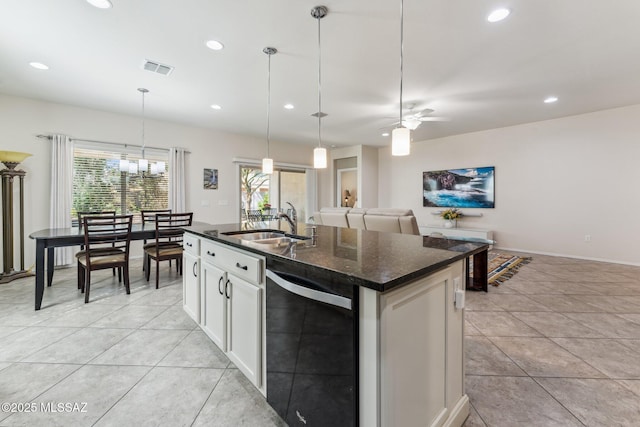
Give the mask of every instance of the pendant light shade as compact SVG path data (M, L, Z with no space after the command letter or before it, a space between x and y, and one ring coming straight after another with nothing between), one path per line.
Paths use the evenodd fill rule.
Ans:
M128 172L129 170L129 161L125 159L121 159L119 162L119 168L120 172Z
M400 10L401 14L400 29L400 109L399 107L400 113L399 127L392 131L392 156L404 156L410 154L410 147L411 133L410 129L404 127L405 122L403 120L403 33L404 35L403 26L403 0L401 0Z
M273 159L269 157L270 139L270 101L271 97L270 82L270 74L271 56L277 53L277 49L272 47L265 47L263 50L264 53L268 55L268 70L267 101L267 156L262 159L262 174L273 174Z
M318 117L318 146L314 150L314 168L319 169L327 168L327 150L322 147L321 140L322 142L321 133L321 119L327 115L322 112L321 80L321 40L320 21L328 14L328 8L325 6L316 6L311 11L311 16L317 20L318 26L318 112L312 115Z
M403 127L399 127L392 130L392 156L404 156L410 154L410 129Z
M316 147L314 150L314 168L318 169L327 168L327 152L326 148L322 147Z

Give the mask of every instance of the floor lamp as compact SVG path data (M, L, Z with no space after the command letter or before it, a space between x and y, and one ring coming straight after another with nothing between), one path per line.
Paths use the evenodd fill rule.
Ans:
M0 175L2 179L2 225L3 247L3 270L0 276L0 283L6 283L19 278L34 275L30 272L24 270L24 179L26 172L22 170L15 170L18 164L31 155L27 153L4 151L0 151L0 160L7 168L0 170ZM19 180L20 200L19 210L20 230L19 236L20 242L20 270L14 270L13 266L14 244L14 236L13 227L14 223L13 208L13 186L16 176Z

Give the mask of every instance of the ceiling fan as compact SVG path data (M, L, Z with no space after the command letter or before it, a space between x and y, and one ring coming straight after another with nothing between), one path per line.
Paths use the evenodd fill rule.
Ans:
M449 121L450 119L446 117L430 116L435 111L429 108L416 112L413 111L415 104L407 105L408 109L408 113L403 115L402 125L407 128L414 130L418 128L423 122L432 121ZM392 124L391 126L395 126L401 123L399 121Z

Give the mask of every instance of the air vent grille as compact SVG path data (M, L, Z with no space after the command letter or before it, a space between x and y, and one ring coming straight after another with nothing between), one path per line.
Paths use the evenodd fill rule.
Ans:
M143 66L145 70L153 72L167 76L174 70L174 67L164 64L162 64L156 61L147 60L145 59Z

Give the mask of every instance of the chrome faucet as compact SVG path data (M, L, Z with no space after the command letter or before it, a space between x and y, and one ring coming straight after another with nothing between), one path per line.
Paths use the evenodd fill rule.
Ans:
M290 202L286 202L290 207L291 205L291 216L290 216L283 212L279 213L278 216L279 218L283 218L287 221L291 228L291 234L297 234L297 212L295 208Z

